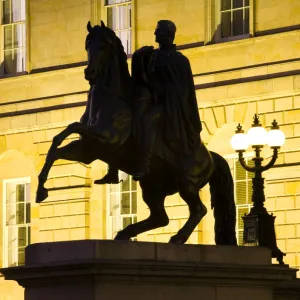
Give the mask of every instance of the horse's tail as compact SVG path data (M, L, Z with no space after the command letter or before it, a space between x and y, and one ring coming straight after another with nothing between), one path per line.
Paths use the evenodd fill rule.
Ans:
M231 245L237 245L236 234L235 225L236 227L236 210L234 198L234 185L232 175L229 166L227 162L223 157L218 154L214 152L210 151L215 165L215 169L209 181L210 187L211 198L212 208L214 209L215 227L215 240L216 244Z

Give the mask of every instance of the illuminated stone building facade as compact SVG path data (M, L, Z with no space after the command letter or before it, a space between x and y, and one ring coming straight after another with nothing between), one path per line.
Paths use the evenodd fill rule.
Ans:
M93 181L106 173L106 165L98 160L90 165L65 161L56 161L46 186L50 189L50 197L41 205L35 205L35 194L38 175L53 137L71 122L78 121L83 112L89 86L84 79L83 70L86 64L86 54L84 48L87 21L91 20L94 25L101 19L117 32L129 56L136 49L144 45L155 45L153 33L158 19L172 19L177 25L176 45L190 60L193 71L200 115L203 123L203 130L201 137L208 147L228 158L235 180L238 221L237 227L239 243L241 240L242 225L241 216L251 207L251 174L247 174L236 161L236 156L229 143L238 122L242 123L246 129L250 127L254 113L258 113L264 126L270 127L272 120L276 119L286 136L286 142L281 151L275 167L265 173L266 181L267 208L276 215L276 229L279 247L287 254L285 261L293 267L300 267L300 15L300 0L294 0L111 0L0 0L0 15L0 245L0 268L24 264L24 248L29 243L83 239L111 239L120 228L147 216L148 211L141 199L141 192L137 184L125 174L120 174L124 179L123 184L104 187L94 185ZM155 230L140 236L137 240L165 242L184 224L188 215L187 207L177 194L165 200L171 223L165 228ZM210 211L187 243L213 243L213 217ZM16 283L4 281L0 274L0 299L23 299L23 291ZM209 208L210 198L208 188L201 190L201 198ZM271 151L266 149L264 155L269 158ZM250 150L247 155L250 160L253 154ZM77 137L72 135L67 142Z

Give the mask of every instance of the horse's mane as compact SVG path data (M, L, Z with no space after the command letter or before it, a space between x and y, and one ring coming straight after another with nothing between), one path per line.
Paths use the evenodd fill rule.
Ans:
M118 50L120 66L122 70L122 71L124 75L124 72L128 73L128 76L130 76L129 73L127 59L127 54L125 53L123 45L119 37L115 35L115 34L112 30L108 28L110 30L114 33L115 37L115 44Z
M108 27L105 26L95 25L87 36L87 41L91 36L92 35L97 35L104 43L108 43L111 47L113 52L116 54L121 70L123 76L126 75L126 77L130 77L127 61L127 55L124 50L124 48L120 39L115 33L113 30Z

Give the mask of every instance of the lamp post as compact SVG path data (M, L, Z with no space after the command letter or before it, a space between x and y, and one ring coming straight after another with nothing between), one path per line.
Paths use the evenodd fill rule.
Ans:
M276 120L274 120L270 131L268 132L263 128L259 121L259 117L255 113L253 124L246 135L240 124L237 127L236 134L232 137L231 142L232 147L238 154L239 162L246 171L253 172L254 176L252 180L253 188L252 200L253 206L248 214L243 217L244 227L243 241L245 245L265 246L272 250L272 257L277 258L277 260L280 264L284 264L283 259L284 253L277 247L274 223L276 218L271 214L269 214L264 206L265 199L264 190L264 179L262 176L262 172L271 168L274 164L278 156L278 149L284 144L285 138L284 133L280 130ZM261 150L267 143L273 150L271 161L264 166L262 164ZM243 154L247 149L251 145L255 153L255 155L253 159L254 165L253 167L248 166L244 159Z

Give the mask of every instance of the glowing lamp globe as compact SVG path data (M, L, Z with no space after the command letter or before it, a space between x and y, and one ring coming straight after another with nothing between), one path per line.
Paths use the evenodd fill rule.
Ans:
M246 150L249 146L249 143L247 139L247 135L243 133L236 133L231 139L231 144L232 148L236 151Z
M244 134L244 130L242 130L242 127L239 123L235 134L231 139L231 144L232 148L236 151L245 151L249 146L249 145L246 134Z
M285 136L283 132L280 130L278 125L276 121L274 120L272 124L271 130L268 132L267 137L267 144L271 147L280 147L284 144L285 140Z
M259 126L254 126L250 128L247 134L248 140L250 145L253 146L264 146L267 142L267 132L263 127Z

